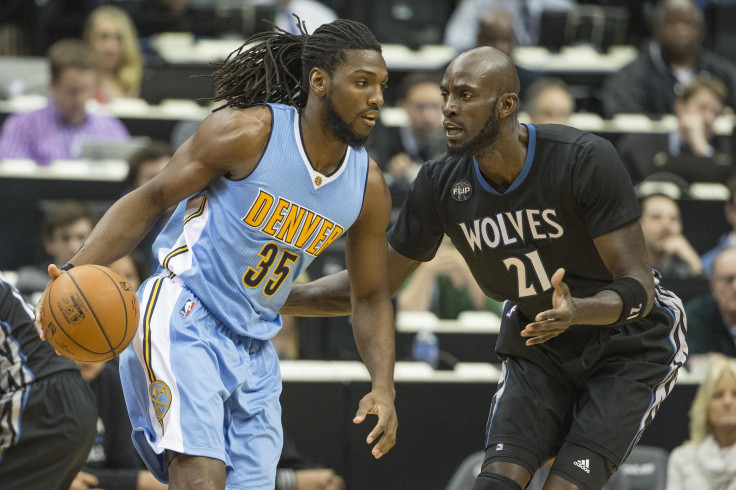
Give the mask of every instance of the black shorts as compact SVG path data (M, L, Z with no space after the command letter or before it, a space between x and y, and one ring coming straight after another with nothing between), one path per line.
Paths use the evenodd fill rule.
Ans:
M577 326L574 332L566 333L537 346L512 347L513 353L499 353L504 359L498 390L493 398L486 433L486 461L510 461L524 466L533 474L540 464L555 456L564 443L571 443L593 451L618 466L624 461L674 384L678 368L683 365L687 356L684 313L680 299L662 288L657 288L654 307L645 319L615 327ZM528 321L513 304L506 303L501 328L520 332ZM504 456L504 445L523 448L530 453Z
M31 490L67 489L87 459L96 434L97 412L94 395L89 386L77 371L64 371L41 379L30 384L27 389L14 391L15 396L4 395L0 407L0 440L6 447L0 453L0 487L5 488L20 488Z

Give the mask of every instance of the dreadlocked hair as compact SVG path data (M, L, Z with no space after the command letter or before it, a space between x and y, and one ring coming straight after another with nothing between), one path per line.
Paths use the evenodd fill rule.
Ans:
M213 75L215 82L215 95L211 101L227 101L215 111L226 107L247 107L255 104L268 102L283 103L302 109L306 104L309 92L309 73L315 66L332 74L339 63L345 62L347 58L344 51L353 49L381 51L381 45L366 26L356 21L341 19L322 25L310 35L306 29L305 23L295 15L300 34L292 34L275 26L275 30L254 35L229 55L225 61L216 64L217 68Z

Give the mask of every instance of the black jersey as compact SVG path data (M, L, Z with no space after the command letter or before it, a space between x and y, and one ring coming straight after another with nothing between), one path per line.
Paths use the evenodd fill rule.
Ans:
M0 397L7 393L21 389L36 380L57 372L78 369L74 362L62 356L57 355L50 344L40 339L33 325L34 320L32 307L26 303L19 292L14 288L0 275Z
M565 268L565 282L575 297L590 297L613 280L595 247L593 239L640 218L640 210L630 179L611 143L595 135L566 126L550 124L536 126L528 125L529 135L527 156L522 170L510 187L502 194L494 190L483 177L473 156L451 157L446 154L423 165L389 234L389 242L396 251L414 260L427 261L433 257L445 233L465 259L481 289L492 299L514 301L527 318L533 319L538 312L550 309L553 290L549 278L559 268Z

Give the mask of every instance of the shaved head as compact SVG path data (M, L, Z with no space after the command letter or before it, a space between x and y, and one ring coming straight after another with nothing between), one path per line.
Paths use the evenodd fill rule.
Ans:
M448 144L448 153L458 156L471 154L476 157L493 153L498 139L513 136L519 127L516 112L518 105L519 78L514 65L508 56L496 48L483 46L465 52L457 56L446 69L440 88L444 102L443 108L445 132Z
M448 70L467 73L481 80L483 84L490 84L496 93L514 93L518 95L520 88L520 84L517 71L511 59L501 51L489 46L482 46L462 53L448 66Z

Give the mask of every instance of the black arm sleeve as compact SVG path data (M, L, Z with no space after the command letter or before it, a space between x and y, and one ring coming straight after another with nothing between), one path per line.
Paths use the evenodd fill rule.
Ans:
M437 200L432 178L433 164L427 163L422 166L403 204L398 217L388 234L388 242L399 253L409 258L420 261L428 261L433 258L443 238L444 230L437 211Z
M612 231L639 218L641 214L637 198L630 179L614 147L608 140L598 139L589 146L583 159L575 167L575 181L579 184L574 187L575 197L580 207L583 219L592 237L597 237Z

